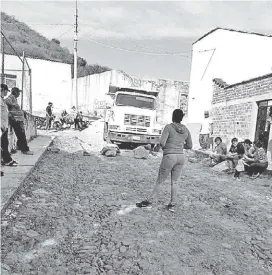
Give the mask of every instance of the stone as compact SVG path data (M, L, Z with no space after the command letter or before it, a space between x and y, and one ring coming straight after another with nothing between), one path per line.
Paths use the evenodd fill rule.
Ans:
M231 249L232 246L230 244L226 243L222 243L222 245L224 248Z
M26 233L27 236L31 238L35 238L39 236L39 233L35 231L30 229L30 231L29 229Z
M144 145L144 148L149 151L151 151L152 147L151 149L151 144L146 144L148 145Z
M116 151L117 154L121 153L120 152L120 150L118 146L114 144L106 144L108 145L104 146L100 152L102 155L105 155L107 151Z
M188 161L192 163L196 163L200 161L196 158L191 157L193 158L188 158Z
M7 265L2 263L1 266L1 268L5 270L10 271L10 267Z
M8 226L8 221L2 221L1 226L5 227Z
M227 161L224 161L218 164L213 167L212 166L212 170L219 172L222 172L227 169Z
M125 253L127 249L125 246L121 246L120 248L120 252L123 253Z
M53 153L59 153L60 151L60 149L55 147L48 147L47 150Z
M133 150L134 156L134 158L139 159L147 159L149 156L149 151L146 150L144 146L140 146L138 147Z
M105 152L105 156L110 157L116 157L117 155L117 151L115 150L107 150L109 151Z

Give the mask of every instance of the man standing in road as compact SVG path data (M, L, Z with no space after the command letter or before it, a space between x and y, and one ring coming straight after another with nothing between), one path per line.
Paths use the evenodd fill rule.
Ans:
M52 102L49 102L47 107L46 108L46 130L50 129L51 128L52 116L52 106L53 106Z
M211 143L211 136L213 133L213 123L210 117L209 118L209 113L210 112L206 111L204 113L204 119L201 125L199 137L199 142L202 150L203 149L209 149Z
M71 109L71 116L74 122L74 128L75 130L78 129L78 114L74 105Z
M3 160L4 165L9 166L16 166L19 164L11 158L11 155L9 151L8 130L8 115L9 115L7 106L4 100L4 98L7 94L9 91L7 85L3 84L1 84L1 152Z
M25 112L21 110L21 109L17 101L17 99L19 96L21 91L16 87L12 88L11 93L5 100L6 103L9 111L9 122L15 133L17 138L17 148L24 154L28 155L32 155L35 154L31 151L30 151L28 146L25 131L24 122Z

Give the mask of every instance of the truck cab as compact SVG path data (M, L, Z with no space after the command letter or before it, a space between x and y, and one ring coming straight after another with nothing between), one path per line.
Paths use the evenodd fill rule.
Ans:
M113 104L106 109L104 129L104 140L108 140L114 143L154 144L158 145L162 130L161 126L157 122L157 117L156 112L158 92L149 92L145 90L141 90L136 88L130 88L110 86L109 93L113 100Z

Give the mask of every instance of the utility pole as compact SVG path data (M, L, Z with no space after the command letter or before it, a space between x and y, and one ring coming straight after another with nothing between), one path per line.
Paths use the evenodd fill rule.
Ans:
M4 84L5 79L5 75L4 72L5 72L4 67L4 37L5 36L1 35L1 43L2 59L2 64L1 79L1 84Z
M78 59L77 51L78 33L78 13L77 0L76 1L75 19L74 37L74 82L76 98L76 109L78 113L78 90L77 67L77 57Z

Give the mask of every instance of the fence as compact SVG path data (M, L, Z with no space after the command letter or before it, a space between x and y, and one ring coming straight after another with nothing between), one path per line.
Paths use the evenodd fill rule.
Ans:
M1 37L2 41L1 46L1 83L6 84L10 89L14 87L18 87L22 91L18 100L20 103L22 109L32 114L32 91L31 87L32 81L32 76L31 69L24 55L21 57L2 31L1 32ZM6 64L5 55L6 52L13 52L15 58L11 60Z

